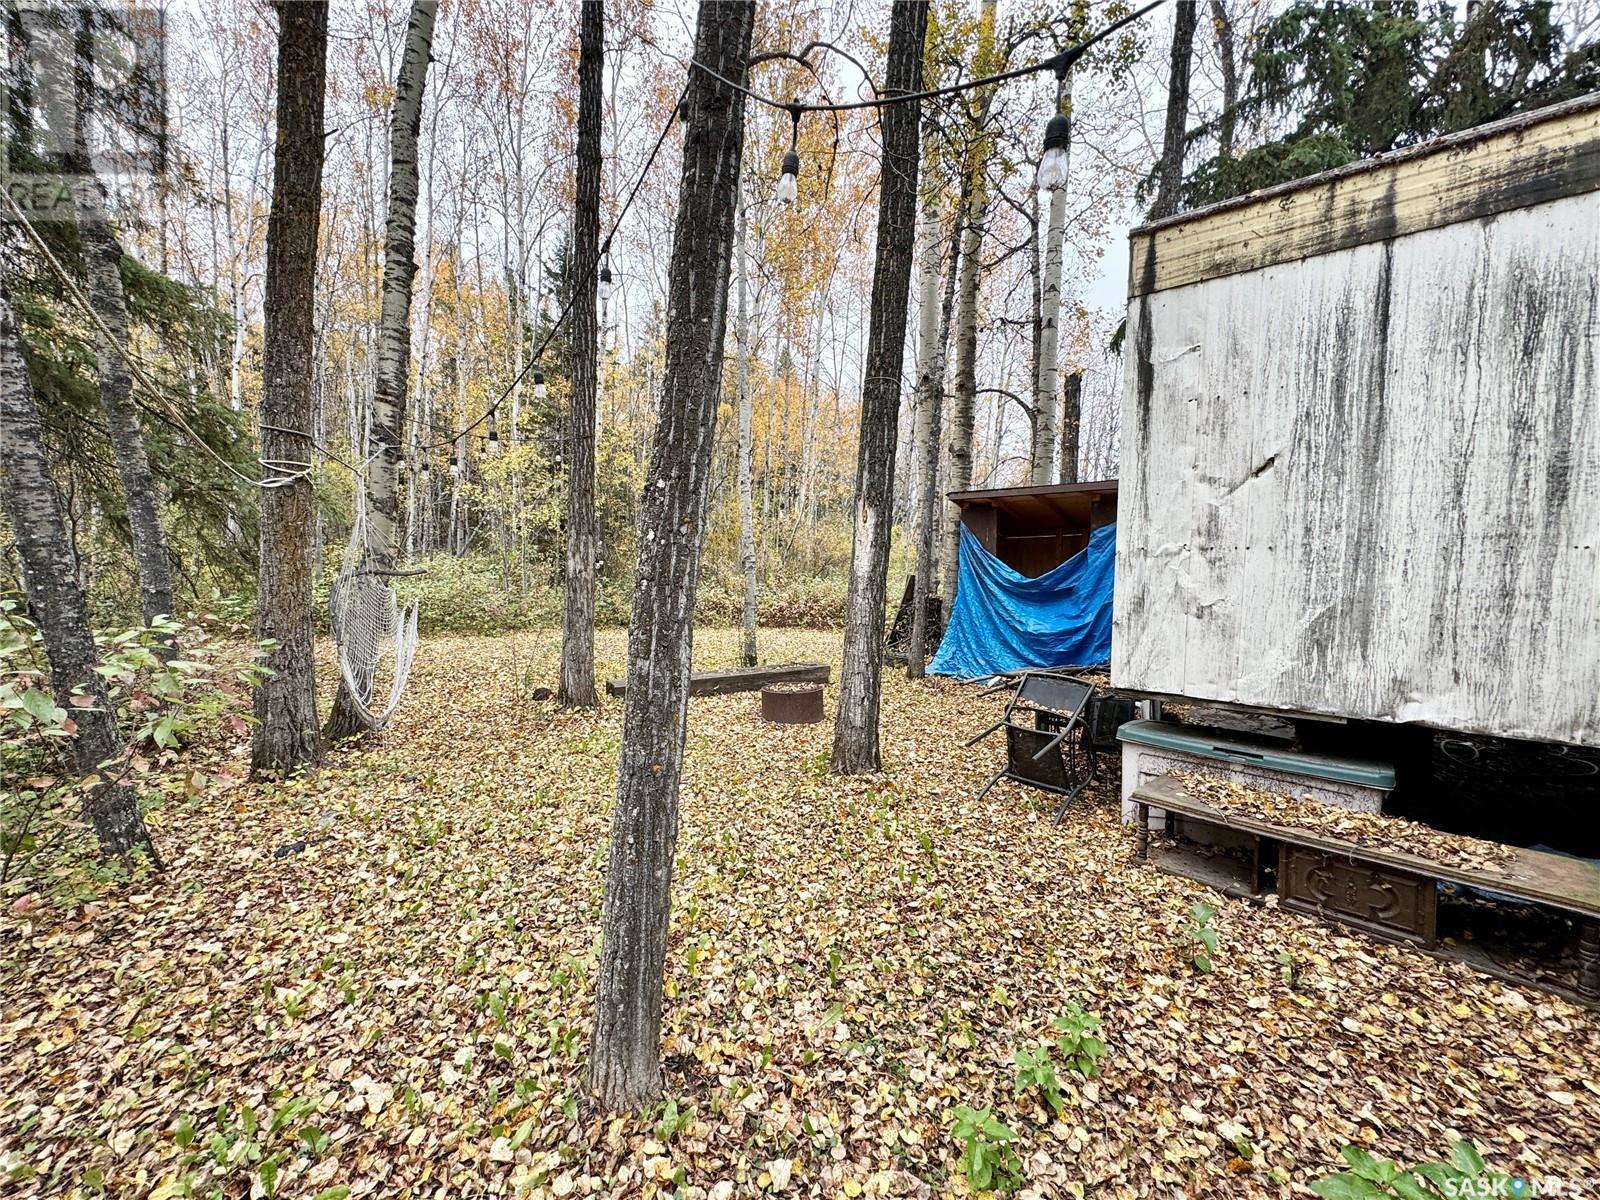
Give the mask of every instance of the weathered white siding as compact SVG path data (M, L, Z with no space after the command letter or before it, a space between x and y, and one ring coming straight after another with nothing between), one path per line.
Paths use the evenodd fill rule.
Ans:
M1118 686L1257 705L1592 745L1600 741L1600 195L1590 192L1137 296L1130 301L1112 674Z

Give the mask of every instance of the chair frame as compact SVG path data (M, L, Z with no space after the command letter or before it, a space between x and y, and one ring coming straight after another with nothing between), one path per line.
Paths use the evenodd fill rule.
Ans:
M981 801L998 782L1008 780L1062 797L1052 819L1059 825L1072 801L1098 776L1098 761L1086 715L1095 687L1086 681L1059 672L1025 671L1013 682L1010 678L983 691L984 696L1011 689L1013 693L1000 719L964 743L970 748L1003 728L1007 734L1007 763L984 786L976 798ZM1061 782L1051 781L1049 768L1032 764L1051 762L1044 757L1053 753ZM1074 768L1079 753L1087 760L1087 772ZM1031 716L1032 724L1021 723L1017 717ZM1050 697L1051 690L1062 694Z

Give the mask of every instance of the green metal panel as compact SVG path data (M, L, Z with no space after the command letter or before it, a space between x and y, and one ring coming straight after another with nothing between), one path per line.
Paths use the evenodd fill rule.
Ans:
M1380 762L1265 747L1258 744L1215 736L1204 731L1165 722L1142 720L1122 724L1117 735L1119 740L1187 754L1202 758L1245 765L1381 790L1392 790L1396 784L1392 765Z

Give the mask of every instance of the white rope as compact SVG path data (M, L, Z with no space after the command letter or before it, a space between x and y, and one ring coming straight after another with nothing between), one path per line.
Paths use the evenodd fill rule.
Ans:
M384 728L397 710L409 676L418 641L418 603L415 599L402 610L391 577L381 568L369 545L364 480L357 478L354 524L339 574L329 590L330 623L341 674L354 706L366 725L375 731ZM388 695L381 706L374 707L379 678L385 667L389 675Z

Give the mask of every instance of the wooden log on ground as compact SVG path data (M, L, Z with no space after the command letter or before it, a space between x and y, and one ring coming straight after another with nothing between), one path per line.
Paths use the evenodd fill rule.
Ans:
M763 720L773 723L799 724L820 722L824 715L823 690L821 684L784 682L764 686L761 690L761 709Z
M757 690L769 684L784 682L817 683L825 684L829 682L831 669L826 663L793 663L742 667L695 673L691 675L689 691L690 696L721 694ZM626 694L626 680L607 680L606 694L620 697Z

